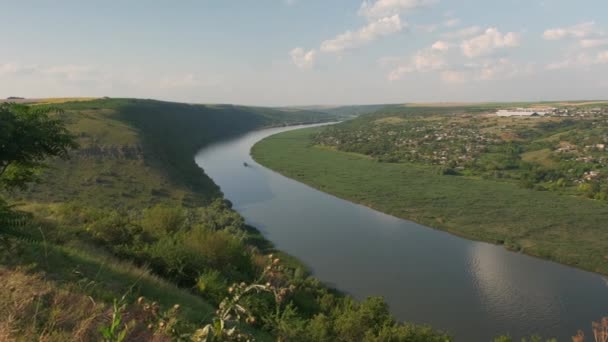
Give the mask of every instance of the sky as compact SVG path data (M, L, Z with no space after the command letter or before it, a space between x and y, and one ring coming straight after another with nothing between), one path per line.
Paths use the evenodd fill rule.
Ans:
M608 0L270 0L139 0L121 1L63 0L0 0L0 97L19 96L32 98L51 97L101 96L150 98L193 103L226 103L268 106L362 104L421 102L455 102L608 99Z

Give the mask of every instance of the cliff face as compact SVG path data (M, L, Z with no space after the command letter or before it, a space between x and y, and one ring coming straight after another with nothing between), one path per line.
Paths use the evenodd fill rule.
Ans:
M78 149L72 152L70 155L85 158L110 158L132 160L144 160L144 154L142 146L138 145L131 146L131 145L108 146L98 145L93 145Z

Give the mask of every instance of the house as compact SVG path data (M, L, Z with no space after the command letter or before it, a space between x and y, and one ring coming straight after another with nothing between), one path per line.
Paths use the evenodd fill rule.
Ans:
M591 171L584 173L583 178L588 181L590 181L599 177L600 173L599 171Z

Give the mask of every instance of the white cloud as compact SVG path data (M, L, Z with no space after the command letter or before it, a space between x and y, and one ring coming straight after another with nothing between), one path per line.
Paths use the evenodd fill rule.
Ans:
M547 40L560 40L566 38L585 38L597 34L602 34L602 32L598 30L594 22L587 22L568 27L554 28L546 30L543 34L543 38Z
M400 31L407 25L401 22L400 16L396 14L392 16L379 19L371 22L367 25L354 32L348 31L335 37L335 38L322 42L320 50L324 52L340 52L344 50L356 48L379 38L380 37L392 34Z
M463 55L467 57L472 58L492 53L496 49L519 46L519 34L512 32L510 32L503 34L495 28L489 28L482 34L462 42L461 47Z
M580 42L581 47L586 48L594 48L606 45L608 45L608 39L582 39Z
M290 54L292 61L298 68L305 69L309 69L313 67L315 63L317 54L314 49L307 51L300 47L298 47L291 50L289 54Z
M404 11L412 10L432 5L438 2L438 0L378 0L374 1L370 0L364 0L359 10L359 15L371 18L378 18L395 15L403 12Z
M480 66L478 78L481 80L501 80L513 78L515 76L521 71L518 66L507 59L503 58L496 61L487 61Z
M478 26L472 26L470 27L465 28L452 32L447 32L443 34L442 33L442 38L447 39L463 39L477 34L481 32L482 29Z
M587 67L597 65L608 64L608 50L604 50L593 54L586 52L580 53L576 55L568 57L563 60L556 62L551 63L546 66L546 69L551 70L555 70L572 68L576 68Z
M441 51L445 52L445 51L449 50L449 44L443 41L436 41L431 47L432 49Z
M534 71L531 65L525 66L521 66L514 63L505 58L493 59L486 60L480 63L471 63L462 65L460 68L443 70L440 75L441 80L447 83L463 83L471 81L482 81L504 80L511 79L519 75L520 75Z
M414 72L426 72L437 71L445 68L447 64L444 56L443 51L431 48L428 49L420 50L412 56L396 66L394 69L389 72L388 79L393 81L402 79L406 74Z

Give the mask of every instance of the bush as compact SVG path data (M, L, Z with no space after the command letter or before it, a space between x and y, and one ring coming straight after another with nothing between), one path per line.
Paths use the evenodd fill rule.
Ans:
M220 272L215 270L210 270L204 272L198 277L196 285L196 289L206 298L210 299L213 303L217 304L221 302L227 294L227 290L228 286L227 282Z
M170 207L158 205L144 211L141 221L141 225L151 234L157 237L161 237L168 234L176 232L179 230L183 229L186 222L185 210L180 207Z

